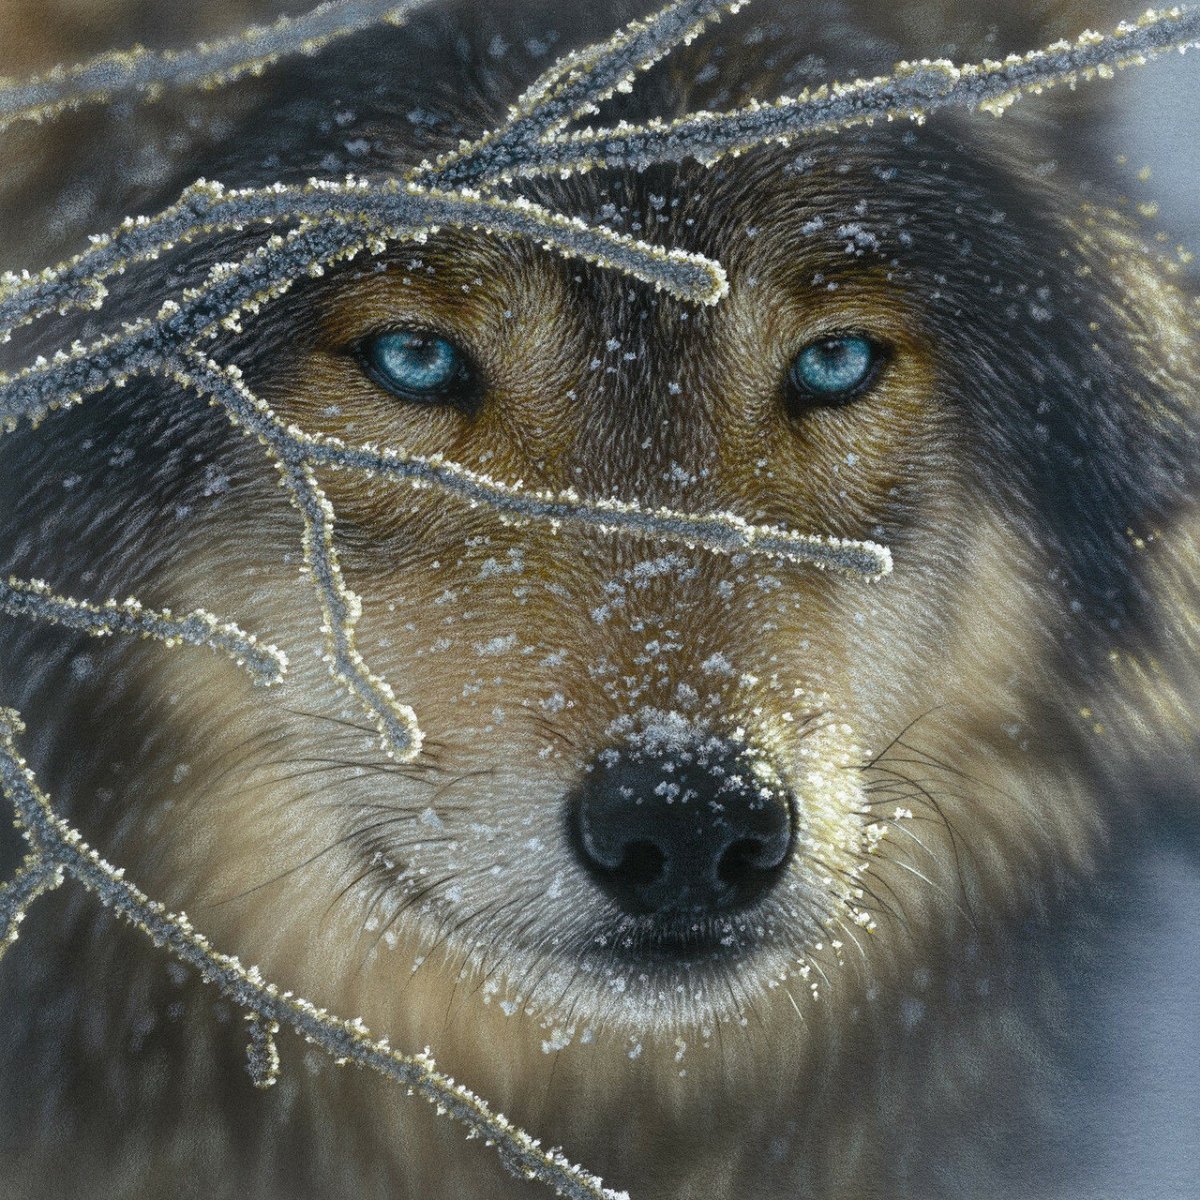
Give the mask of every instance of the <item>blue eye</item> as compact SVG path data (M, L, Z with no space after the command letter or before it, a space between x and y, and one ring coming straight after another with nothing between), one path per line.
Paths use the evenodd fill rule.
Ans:
M805 347L793 362L790 372L790 382L803 399L810 402L836 405L847 401L860 392L873 380L884 357L883 348L877 343L859 334L846 334L820 340Z
M430 332L414 330L394 330L372 336L359 345L359 353L368 374L383 388L404 399L424 404L472 407L476 392L474 374L466 353L448 339Z

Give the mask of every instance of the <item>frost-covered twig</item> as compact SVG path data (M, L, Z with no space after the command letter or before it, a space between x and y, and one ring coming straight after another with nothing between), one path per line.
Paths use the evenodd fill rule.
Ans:
M830 568L876 580L891 571L891 557L886 548L871 542L797 533L779 527L754 525L728 512L697 514L664 509L646 509L630 499L586 499L573 491L553 492L497 480L438 456L412 455L399 448L348 445L339 439L286 425L245 385L236 366L222 367L198 352L166 364L173 378L218 402L241 428L259 438L283 463L348 470L448 492L474 506L486 506L510 521L591 526L605 532L635 534L723 553L741 553Z
M412 177L432 186L446 188L483 185L511 174L512 163L538 157L539 144L557 134L574 119L597 110L597 105L619 91L630 91L637 73L648 69L677 46L689 42L723 12L736 12L747 0L677 0L646 19L632 21L608 39L562 56L520 96L502 125L415 172Z
M335 512L318 484L310 466L304 463L278 462L284 482L304 520L304 558L314 581L323 614L322 633L326 642L326 660L332 674L354 694L379 731L385 753L401 761L411 761L418 755L423 738L413 708L398 701L390 684L370 671L355 645L354 630L362 609L361 600L345 583L334 543Z
M344 181L309 180L305 185L231 190L201 179L186 189L175 204L151 217L127 218L117 230L94 239L88 249L62 263L35 273L0 275L0 340L6 340L12 330L50 313L101 307L107 295L105 281L137 264L152 261L178 245L259 225L328 223L358 230L364 243L392 231L425 231L445 226L527 238L551 250L639 278L689 302L712 303L724 296L727 281L720 265L699 255L661 247L553 212L522 198L506 199L463 191L448 193L396 180L376 182L350 178Z
M1115 69L1142 64L1167 50L1184 50L1200 44L1200 8L1175 8L1149 12L1106 36L1093 33L1003 60L959 66L944 60L901 63L890 76L820 87L767 103L753 101L743 108L727 112L699 111L672 121L654 120L640 126L622 122L613 128L591 128L545 138L500 173L501 180L576 173L601 167L644 169L650 165L692 158L708 164L770 142L785 143L804 134L835 132L885 119L903 118L921 121L943 107L979 109L999 115L1023 95L1039 93L1054 86L1110 76Z
M775 526L755 525L730 512L694 513L662 508L648 509L634 501L615 497L589 499L570 489L558 492L533 488L492 478L437 456L409 455L400 450L371 446L351 447L330 436L310 435L306 454L313 464L404 481L418 487L433 487L460 497L473 506L486 506L513 523L589 526L607 533L631 534L719 553L738 553L828 568L874 580L889 574L893 566L888 549L873 542L805 534Z
M320 274L332 262L355 256L363 247L363 233L335 223L331 226L306 227L272 238L237 262L214 266L203 284L185 291L180 301L164 301L155 317L129 322L120 333L106 335L88 344L76 342L69 351L60 351L10 375L0 374L0 430L12 430L21 419L37 424L51 411L73 405L110 386L122 386L137 375L152 371L163 358L180 347L217 334L222 329L240 329L239 319L286 293L300 278Z
M0 131L19 119L39 121L84 104L106 101L120 94L135 93L152 100L168 89L190 87L215 88L250 74L258 74L275 61L292 54L312 54L330 42L384 22L398 23L428 0L331 0L297 17L282 17L269 27L250 27L233 36L181 50L152 51L140 46L107 53L78 65L57 68L27 80L0 79Z
M178 617L169 609L150 610L133 597L120 601L110 599L102 604L56 595L45 581L10 578L0 581L0 612L68 627L96 636L107 636L118 633L133 634L159 641L168 646L184 644L207 647L226 654L238 665L250 672L256 683L269 685L279 681L287 670L287 656L271 644L260 643L256 637L202 609L197 609Z
M264 1090L274 1086L278 1079L280 1062L275 1036L279 1031L278 1021L265 1021L255 1013L249 1013L247 1017L249 1032L247 1048L247 1069L255 1086Z
M35 850L29 853L13 878L0 884L0 958L16 942L21 924L29 907L42 895L60 885L63 879L63 872L61 867Z
M548 1184L558 1195L577 1200L617 1200L625 1194L605 1189L599 1179L567 1161L557 1150L548 1150L465 1087L439 1072L428 1054L405 1055L393 1049L385 1039L375 1039L360 1020L345 1020L264 980L259 970L215 949L183 913L174 913L150 898L94 850L71 825L58 816L16 747L15 740L24 728L14 711L0 708L0 789L15 808L18 824L34 851L18 879L0 891L0 903L7 903L16 886L44 890L62 874L69 875L120 916L224 993L231 1001L270 1027L287 1025L312 1044L331 1054L337 1063L368 1067L416 1092L465 1126L469 1135L486 1138L513 1173Z

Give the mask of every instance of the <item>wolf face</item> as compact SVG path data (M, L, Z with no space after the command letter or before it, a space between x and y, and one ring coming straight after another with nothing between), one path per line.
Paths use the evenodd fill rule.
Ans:
M880 581L590 529L505 524L490 510L337 471L323 474L347 582L362 599L362 653L417 712L426 738L414 763L393 763L325 670L315 603L299 585L296 516L261 457L198 400L149 384L21 438L6 493L6 568L88 594L126 593L225 612L288 648L294 667L282 688L263 694L211 661L14 629L4 685L46 731L34 757L49 788L109 857L270 977L411 1047L431 1043L451 1071L639 1196L859 1195L903 1185L924 1196L986 1178L977 1138L936 1135L949 1112L1009 1091L1046 1107L1046 1087L1011 1063L1012 1046L1040 1037L1057 943L1017 932L1040 913L1078 913L1115 829L1139 809L1138 773L1174 752L1194 696L1192 490L1196 323L1183 280L1145 248L1137 228L1038 163L1067 152L1052 129L1008 119L890 126L758 150L721 164L593 174L528 190L561 210L720 260L729 297L704 309L532 246L449 230L306 282L231 340L229 357L279 416L307 430L440 456L493 478L888 545L895 571ZM13 1102L13 1128L47 1146L64 1122L88 1149L117 1127L130 1155L103 1176L106 1195L147 1195L188 1171L224 1195L229 1163L253 1163L264 1195L482 1194L499 1186L420 1115L394 1112L370 1081L302 1080L269 1101L241 1095L198 1033L207 1004L131 951L132 968L72 910L49 957L79 962L105 998L105 1037L80 999L47 1031L18 1021L5 1061L39 1064ZM163 196L198 173L236 185L343 172L389 174L487 126L547 52L603 34L611 13L447 9L292 67L232 114L208 161L170 166ZM890 66L900 32L859 12L744 14L618 105L630 120L793 90L811 74ZM1025 1129L1017 1100L980 1117L992 1133ZM28 971L15 986L28 1009L50 984ZM143 1057L114 1066L114 1027ZM99 1116L84 1097L101 1080L115 1102ZM943 1165L913 1166L913 1147L941 1146ZM205 263L236 257L237 239L200 252ZM193 1063L168 1100L160 1076ZM60 1083L67 1060L87 1063L84 1076Z

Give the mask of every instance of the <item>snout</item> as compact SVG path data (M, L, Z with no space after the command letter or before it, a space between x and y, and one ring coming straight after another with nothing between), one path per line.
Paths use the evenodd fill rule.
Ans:
M596 758L567 806L567 833L575 855L597 886L626 914L712 916L748 909L760 903L783 876L795 842L796 806L790 793L763 775L744 746L713 738L694 744L653 750L631 747L605 750Z

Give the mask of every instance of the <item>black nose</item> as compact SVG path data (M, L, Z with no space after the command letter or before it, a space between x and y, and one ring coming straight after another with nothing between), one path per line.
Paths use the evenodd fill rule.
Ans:
M757 904L783 873L793 844L794 806L786 792L763 779L745 749L714 739L690 747L661 749L653 753L632 749L606 751L598 757L568 808L569 835L579 858L603 889L626 912L634 914L716 914Z

